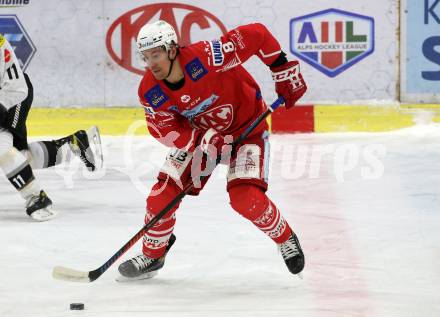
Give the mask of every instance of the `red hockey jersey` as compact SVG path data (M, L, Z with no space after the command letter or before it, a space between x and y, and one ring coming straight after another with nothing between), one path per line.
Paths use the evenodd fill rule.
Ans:
M217 40L198 42L179 49L178 59L183 70L185 78L183 87L177 90L172 90L162 81L157 81L148 69L141 81L138 92L140 100L144 108L150 133L161 142L167 146L193 151L199 138L207 129L212 128L224 135L232 135L234 139L248 127L265 109L259 86L241 64L255 54L267 65L272 64L282 52L278 42L263 24L256 23L238 27L230 31ZM252 135L259 133L268 128L266 122L262 122L254 131Z

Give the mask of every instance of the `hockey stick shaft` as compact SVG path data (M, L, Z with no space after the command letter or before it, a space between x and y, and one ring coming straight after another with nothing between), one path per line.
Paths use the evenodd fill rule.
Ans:
M154 217L146 224L123 246L109 259L97 269L88 272L80 271L58 266L53 269L53 277L57 279L79 282L92 282L97 279L126 252L150 229L168 212L179 202L183 199L186 195L194 186L191 181L173 200L169 202L165 208ZM284 99L280 97L271 105L267 107L269 108L250 124L249 126L232 144L232 148L234 148L239 144L245 140L248 135L271 113L282 104L284 103ZM217 155L216 164L217 165L221 162L222 157L221 153ZM200 176L200 181L209 176Z

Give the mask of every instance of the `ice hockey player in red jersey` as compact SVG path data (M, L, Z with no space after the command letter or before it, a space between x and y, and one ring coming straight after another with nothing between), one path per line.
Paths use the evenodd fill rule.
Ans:
M189 182L194 182L195 188L190 194L197 195L206 182L198 182L197 176L220 152L229 168L227 176L227 188L232 208L250 221L276 243L290 272L294 274L300 273L304 267L304 255L297 237L276 206L265 194L268 186L268 126L264 121L232 152L229 143L243 132L266 108L258 84L241 65L254 54L271 69L277 93L285 99L285 106L290 109L307 90L297 61L288 61L278 42L264 25L257 23L237 27L216 40L199 42L179 48L176 34L172 26L163 20L142 26L137 38L138 51L148 68L141 81L138 92L140 100L144 108L149 132L162 143L171 148L157 181L147 199L145 222L149 221L165 207L182 189ZM123 280L150 278L164 265L165 256L175 241L173 232L178 204L143 236L142 254L124 262L118 267ZM202 152L206 153L200 168L194 168L197 155Z
M102 163L101 156L96 153L101 153L98 128L93 127L87 131L79 130L73 134L57 140L33 142L28 145L26 123L33 99L33 87L28 75L23 72L13 49L7 39L0 34L0 169L25 200L26 213L32 219L38 221L44 221L52 219L57 213L52 206L52 201L41 187L34 175L33 170L51 167L64 161L67 156L61 154L60 148L64 148L69 152L79 157L90 171L96 170ZM96 151L91 150L92 143L96 144ZM2 202L6 201L7 197L0 197Z

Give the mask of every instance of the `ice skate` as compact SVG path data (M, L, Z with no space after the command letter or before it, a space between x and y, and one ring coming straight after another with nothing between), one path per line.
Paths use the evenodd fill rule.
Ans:
M33 219L37 221L46 221L51 219L55 217L57 213L52 207L52 202L42 189L38 195L33 195L27 199L26 204L26 213Z
M166 256L168 252L174 243L176 239L175 235L171 234L165 253L162 257L155 259L149 258L142 254L138 255L135 257L120 264L118 268L120 275L115 279L119 282L124 282L138 280L153 278L164 265Z
M294 234L293 230L291 235L287 241L278 245L278 247L289 270L292 274L296 274L300 273L303 269L305 264L304 255L302 250L298 239L295 233Z
M95 171L101 168L103 163L103 159L101 142L99 130L95 125L88 130L80 130L76 132L72 135L72 140L69 144L71 149L74 154L78 156L85 165L89 171Z

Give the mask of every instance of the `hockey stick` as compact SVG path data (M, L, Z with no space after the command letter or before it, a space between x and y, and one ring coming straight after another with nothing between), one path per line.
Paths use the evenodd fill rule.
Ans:
M97 269L90 271L80 271L60 266L54 267L52 275L56 279L74 282L92 282L96 280L127 251L143 236L145 232L152 228L161 218L193 188L193 184L189 183L166 207L146 224L122 247L107 261ZM233 148L239 144L272 112L282 104L284 103L284 99L280 97L263 113L231 144ZM222 157L221 153L217 156L216 165L220 163ZM201 176L201 181L208 176Z

